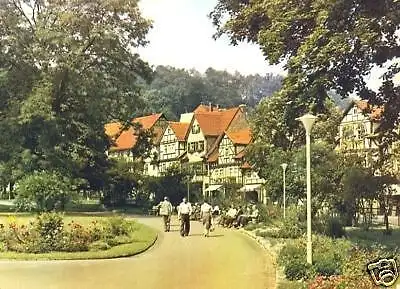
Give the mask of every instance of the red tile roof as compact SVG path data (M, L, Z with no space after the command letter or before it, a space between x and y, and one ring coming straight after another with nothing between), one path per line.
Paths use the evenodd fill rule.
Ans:
M160 118L162 115L162 113L158 113L160 114L153 114L148 116L138 117L132 120L134 121L131 122L141 124L142 128L146 130L149 129L151 129L154 125Z
M110 148L111 151L120 151L127 150L133 148L137 141L137 136L134 135L134 132L132 127L130 127L124 130L122 130L123 128L122 124L118 123L110 123L105 125L105 131L106 135L110 138L113 143L113 144Z
M199 124L200 128L205 136L217 136L222 134L228 127L240 109L239 107L218 111L209 112L195 113L195 116L194 116Z
M168 122L171 128L174 132L176 137L177 137L178 141L185 141L190 125L190 123L172 122L173 121L169 122Z
M245 155L245 149L244 149L238 153L234 158L237 159L242 159Z
M120 133L121 127L122 127L121 123L117 122L112 122L114 123L109 123L105 125L105 134L110 137L113 137Z
M247 162L246 162L240 167L243 169L251 169L252 168L250 164Z
M234 144L249 144L252 138L250 128L246 128L238 130L234 131L227 131L226 134L229 138Z
M113 145L110 147L110 151L122 151L132 149L136 144L138 138L135 134L134 130L132 126L124 130L122 124L118 122L110 123L105 125L105 132L108 137L113 141ZM139 117L132 120L132 123L138 123L146 130L151 129L160 118L163 114L154 114L147 116ZM162 135L162 131L159 129L155 129L154 134L154 142L158 142Z
M381 118L384 110L382 106L380 107L377 106L373 107L366 101L362 100L358 100L353 102L355 106L357 106L360 110L369 112L369 116L371 119L372 120L379 121ZM348 111L347 109L346 114Z

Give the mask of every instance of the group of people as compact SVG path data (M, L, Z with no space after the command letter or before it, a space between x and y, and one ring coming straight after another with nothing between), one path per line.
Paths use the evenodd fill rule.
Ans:
M193 212L192 206L185 197L177 208L178 216L179 221L180 219L180 235L183 237L188 236L190 231L190 217ZM204 201L200 207L200 217L202 221L204 228L204 237L208 237L212 228L212 217L215 210L207 201ZM157 206L159 210L159 215L163 217L164 227L165 232L169 232L170 230L171 216L173 211L173 207L168 198L169 197L165 197L163 201ZM219 207L218 212L219 214Z
M256 205L255 205L244 207L234 208L236 207L232 204L230 207L221 217L219 224L225 227L234 227L238 228L246 226L250 221L255 221L258 219L259 215L259 211Z

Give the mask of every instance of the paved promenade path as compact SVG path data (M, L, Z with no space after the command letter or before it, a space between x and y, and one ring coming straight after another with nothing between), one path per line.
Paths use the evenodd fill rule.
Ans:
M251 239L236 231L217 228L208 239L201 236L202 228L199 222L192 222L192 230L188 237L180 237L176 220L174 218L170 233L161 233L154 247L139 255L127 258L104 260L72 261L0 261L0 289L118 289L239 289L264 289L275 288L275 271L267 254ZM161 230L162 226L161 218L138 218L141 222Z

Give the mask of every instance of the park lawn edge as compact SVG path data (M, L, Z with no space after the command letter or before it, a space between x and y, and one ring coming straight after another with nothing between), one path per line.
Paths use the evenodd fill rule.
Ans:
M130 257L144 252L151 248L154 245L158 238L158 231L146 225L138 223L139 229L140 237L141 240L115 246L107 250L72 252L52 252L39 254L31 253L4 252L0 252L0 260L30 261L29 260L35 261L44 260L42 261L59 260L85 260L112 259L126 257ZM143 240L145 236L147 240Z

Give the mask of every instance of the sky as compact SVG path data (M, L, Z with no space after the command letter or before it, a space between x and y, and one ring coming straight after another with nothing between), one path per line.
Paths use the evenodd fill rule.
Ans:
M142 0L138 3L145 18L153 19L153 26L148 35L149 44L145 47L139 49L140 56L152 65L168 65L180 68L190 69L194 68L202 73L209 67L219 70L226 70L232 73L237 71L244 75L272 73L286 75L282 66L270 66L264 58L258 45L243 43L237 46L230 45L227 36L214 40L212 37L216 30L208 16L216 4L218 0ZM370 88L377 90L381 83L380 76L384 73L385 69L374 68L371 75L365 77Z
M227 37L225 37L215 40L212 37L216 30L208 16L216 4L218 0L140 0L139 5L142 12L145 17L153 20L153 28L148 35L148 39L150 42L147 47L139 49L141 57L153 65L170 65L176 67L189 69L194 68L203 73L207 68L212 67L218 70L226 70L232 73L236 71L246 75L258 73L262 74L269 73L277 73L284 74L282 67L268 65L261 52L258 46L244 43L237 46L230 45Z

